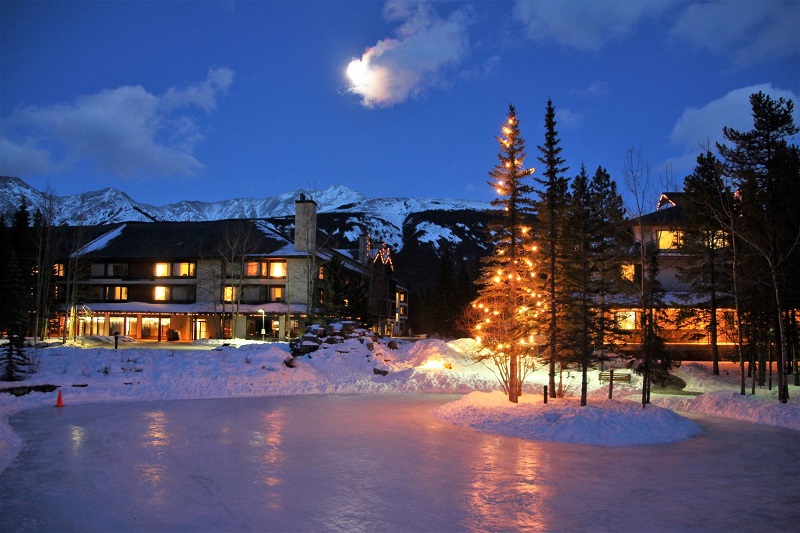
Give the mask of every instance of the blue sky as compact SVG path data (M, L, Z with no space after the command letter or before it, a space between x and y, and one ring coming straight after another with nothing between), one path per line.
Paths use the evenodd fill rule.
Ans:
M485 182L496 161L498 132L510 102L516 106L532 167L544 137L544 111L549 97L554 103L563 152L573 176L584 163L590 172L603 165L621 185L627 150L636 149L649 163L654 181L663 175L680 186L704 142L720 140L722 125L750 129L749 93L759 90L800 101L800 2L769 0L687 2L683 1L395 2L361 1L22 2L0 1L0 175L18 176L40 190L49 187L61 196L115 186L139 201L160 205L184 199L210 201L242 197L264 197L302 187L320 189L340 183L371 197L409 196L490 200L494 191Z

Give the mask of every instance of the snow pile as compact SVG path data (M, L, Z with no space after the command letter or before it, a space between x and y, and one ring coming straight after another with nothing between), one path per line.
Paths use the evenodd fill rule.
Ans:
M573 398L579 395L580 373L566 370L561 374L567 398L542 403L542 386L548 382L547 367L542 367L527 377L521 404L513 405L505 400L493 371L469 358L478 347L470 338L447 342L434 339L412 341L354 338L335 344L323 343L315 352L292 359L288 344L245 341L207 341L192 343L139 343L127 337L119 337L120 350L114 350L114 337L86 337L76 344L35 349L40 371L21 382L0 383L0 389L46 385L58 386L67 407L78 403L314 394L393 393L448 393L469 394L466 399L443 407L439 415L448 421L493 433L534 439L612 445L670 442L690 437L695 429L668 411L651 406L643 410L639 403L640 378L633 376L630 384L614 383L614 401L606 401L608 385L600 383L596 369L588 374L589 405L581 408ZM653 404L670 409L722 416L800 430L800 388L790 385L790 404L779 404L774 398L776 392L759 389L756 396L735 394L738 389L738 370L731 364L715 377L705 365L689 364L675 370L676 375L687 382L686 390L703 395L695 397L665 395L654 388ZM33 392L20 396L0 392L0 472L23 445L7 424L8 415L23 409L55 405L57 392ZM494 393L479 396L475 391Z
M652 406L644 409L639 405L629 401L603 400L581 407L578 398L552 399L546 405L539 396L522 395L517 404L510 403L503 392L473 392L457 401L445 405L435 410L434 414L439 418L457 425L469 427L491 434L535 440L611 446L618 446L667 443L683 440L701 433L700 426L668 409Z
M757 388L755 395L751 394L751 380L747 378L746 395L740 395L741 379L738 364L732 363L720 363L720 375L713 375L709 363L692 363L673 370L672 373L686 382L685 392L695 392L698 396L687 396L651 395L652 402L663 407L675 410L728 418L800 431L800 387L789 385L789 402L783 405L777 401L778 392L776 387L770 388Z

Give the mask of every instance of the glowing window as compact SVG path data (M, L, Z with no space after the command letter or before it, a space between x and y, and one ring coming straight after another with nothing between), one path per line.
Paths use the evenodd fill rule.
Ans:
M271 261L270 264L270 278L286 278L286 261Z
M270 296L269 300L271 301L278 302L283 300L283 294L284 288L281 286L271 286L270 289Z
M155 268L155 277L166 277L170 275L170 263L156 263Z
M167 300L167 295L168 291L167 287L163 286L156 286L154 289L154 301L163 301Z
M260 266L261 266L259 262L248 262L245 266L245 276L250 277L258 277L261 271Z
M658 232L658 248L662 250L673 249L679 248L682 244L682 232L676 231L665 230Z
M621 267L621 278L628 281L634 281L635 277L635 265L631 264L623 264Z
M615 318L617 326L620 330L630 331L636 328L636 311L619 311L615 313Z
M108 288L108 299L116 301L126 301L128 298L128 287L113 286Z
M225 286L223 292L223 301L230 302L235 301L237 293L236 287L230 286Z
M172 276L179 277L194 277L195 273L195 263L187 262L183 263L172 263Z
M65 275L65 265L62 263L57 263L55 264L54 265L54 270L53 275L57 277L64 277Z

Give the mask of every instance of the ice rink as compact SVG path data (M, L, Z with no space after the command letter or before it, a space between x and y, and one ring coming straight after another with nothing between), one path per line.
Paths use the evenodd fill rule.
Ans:
M0 478L0 530L11 532L289 531L384 532L407 531L613 531L617 532L706 531L789 531L800 523L800 444L797 432L719 418L692 416L704 429L703 435L675 444L615 448L531 441L487 435L434 419L430 410L457 397L449 395L313 395L306 396L95 404L40 408L14 414L9 420L26 445Z

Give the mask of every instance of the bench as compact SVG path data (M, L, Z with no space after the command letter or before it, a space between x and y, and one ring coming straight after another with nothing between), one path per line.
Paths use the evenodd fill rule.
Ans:
M613 382L623 382L630 383L631 379L631 373L628 371L613 371ZM612 371L601 371L599 374L599 378L600 382L609 382L612 377Z

